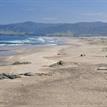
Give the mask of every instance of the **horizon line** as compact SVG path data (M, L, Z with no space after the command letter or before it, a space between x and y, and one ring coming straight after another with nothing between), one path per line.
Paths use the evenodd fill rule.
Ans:
M52 22L54 23L50 22L43 22L37 21L39 22L33 21L20 21L16 22L12 22L4 24L0 24L1 25L6 25L13 24L26 23L32 23L45 24L70 24L83 23L107 23L106 21L84 21L70 22L63 22L65 23L61 22L55 22L57 23Z

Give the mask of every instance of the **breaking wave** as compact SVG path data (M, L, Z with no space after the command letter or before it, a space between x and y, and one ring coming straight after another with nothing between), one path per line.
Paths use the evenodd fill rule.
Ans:
M30 37L32 36L28 37L30 36L0 36L0 46L17 46L26 44L37 45L56 45L62 42L60 42L60 41L54 38L42 37L38 37L34 36Z

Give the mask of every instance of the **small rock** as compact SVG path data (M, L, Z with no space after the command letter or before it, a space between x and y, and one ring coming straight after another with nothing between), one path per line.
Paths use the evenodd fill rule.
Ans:
M24 76L34 76L34 74L30 72L26 73L25 72Z
M59 65L63 65L64 64L63 61L60 61L56 63Z
M13 79L20 78L20 76L15 74L9 74L3 73L3 75L9 79Z
M64 65L64 62L61 60L57 62L49 66L50 67L60 66L59 65L61 66Z
M12 64L12 65L16 65L27 64L31 64L31 62L21 62L17 61L13 63Z
M5 79L10 79L8 77L3 74L0 74L0 80Z
M98 70L107 70L107 67L100 67L98 68L96 69Z
M53 74L49 73L37 73L38 76L51 76Z
M82 54L80 55L81 57L86 56L85 54Z
M57 53L57 55L61 55L61 53Z

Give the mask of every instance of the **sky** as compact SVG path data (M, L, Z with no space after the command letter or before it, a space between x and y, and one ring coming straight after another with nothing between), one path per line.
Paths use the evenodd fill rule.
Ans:
M0 24L5 24L21 22L28 21L40 22L47 23L67 23L84 22L89 22L100 21L107 22L107 0L0 0Z

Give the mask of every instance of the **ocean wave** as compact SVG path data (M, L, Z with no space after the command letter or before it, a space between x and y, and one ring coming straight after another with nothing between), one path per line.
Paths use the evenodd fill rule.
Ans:
M0 44L0 46L6 46L6 44Z
M43 43L47 42L46 41L44 38L40 37L39 36L38 41L39 41Z
M49 44L50 45L54 45L58 44L59 41L55 39L51 38L39 37L28 37L23 39L22 40L20 36L18 39L12 39L8 40L7 38L7 41L5 37L5 40L0 40L0 46L6 46L4 45L13 46L21 45L28 44L32 44L39 45L42 44L40 45L47 44L45 45Z

